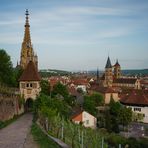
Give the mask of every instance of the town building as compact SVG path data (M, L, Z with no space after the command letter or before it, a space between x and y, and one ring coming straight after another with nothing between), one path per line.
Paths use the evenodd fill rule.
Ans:
M22 74L19 80L20 84L20 91L22 96L24 97L25 101L30 98L31 99L35 100L37 96L41 90L40 85L40 81L41 79L38 72L37 71L36 67L33 61L30 61L25 69Z
M81 124L86 127L89 127L95 129L97 126L97 121L96 117L95 117L87 112L85 111L80 111L76 113L71 117L71 119L72 121L77 124Z
M147 91L135 92L137 91L133 91L125 94L122 94L121 97L120 102L124 105L132 109L132 110L137 116L138 118L138 116L142 118L141 119L140 121L145 122L143 123L148 123L148 93ZM134 119L138 121L139 119L137 118L138 119Z
M102 94L102 95L104 98L105 104L109 104L112 97L116 102L120 100L119 96L118 95L118 91L117 91L111 87L98 87L100 86L93 84L95 85L91 85L91 87L89 91L89 94L94 94L92 93L97 92L101 94Z

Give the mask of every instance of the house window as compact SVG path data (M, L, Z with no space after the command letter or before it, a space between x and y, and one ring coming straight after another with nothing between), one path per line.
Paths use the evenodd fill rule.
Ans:
M141 108L134 108L134 111L138 111L141 112Z
M30 85L31 88L33 86L31 82Z
M26 87L29 87L29 83L28 84L27 82Z
M86 120L86 124L89 124L89 120Z
M23 88L25 88L25 83L21 83L21 88L25 89Z

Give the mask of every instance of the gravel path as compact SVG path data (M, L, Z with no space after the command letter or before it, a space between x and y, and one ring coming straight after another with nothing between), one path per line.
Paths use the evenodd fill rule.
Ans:
M16 121L9 125L7 127L0 130L0 148L38 148L38 147L35 142L34 142L31 134L30 133L30 129L32 122L32 118L33 118L32 114L28 114L30 113L26 114L21 117Z

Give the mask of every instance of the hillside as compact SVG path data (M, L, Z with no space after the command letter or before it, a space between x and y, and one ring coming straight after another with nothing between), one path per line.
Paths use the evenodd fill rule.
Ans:
M39 72L42 77L56 76L61 75L59 76L70 75L71 73L72 72L62 70L50 69L41 69Z

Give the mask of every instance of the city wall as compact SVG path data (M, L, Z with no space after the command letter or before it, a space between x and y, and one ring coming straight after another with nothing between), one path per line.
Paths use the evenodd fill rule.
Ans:
M0 121L5 121L11 119L16 115L18 115L24 112L24 107L22 103L21 105L19 99L19 95L13 94L1 94L0 92Z

